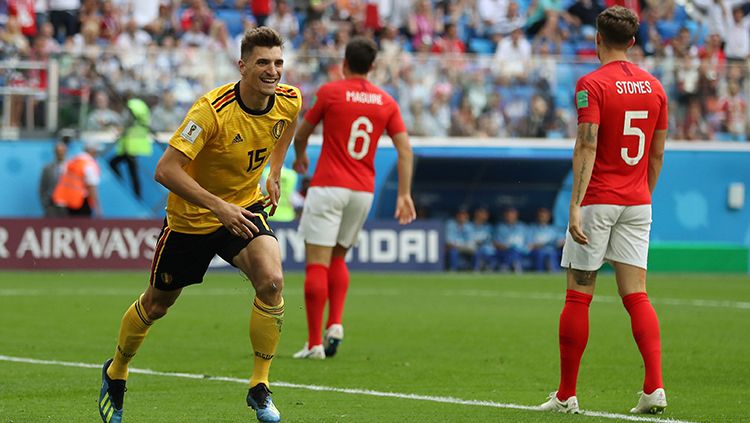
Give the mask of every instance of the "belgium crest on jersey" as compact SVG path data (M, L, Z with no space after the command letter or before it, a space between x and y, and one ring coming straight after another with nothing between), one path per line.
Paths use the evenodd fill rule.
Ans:
M275 140L278 141L283 133L286 125L286 122L283 120L278 120L274 125L272 129L272 135Z

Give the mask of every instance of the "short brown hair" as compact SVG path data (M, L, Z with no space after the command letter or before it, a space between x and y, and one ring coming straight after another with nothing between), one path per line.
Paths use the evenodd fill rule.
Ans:
M278 32L270 27L263 26L261 27L251 29L245 32L241 44L241 58L244 60L250 55L255 47L282 47L284 43L284 40Z
M363 75L369 72L376 57L378 49L376 44L372 39L362 36L357 36L347 43L345 50L345 60L350 70L357 74Z
M639 23L637 15L630 9L620 6L613 6L605 10L598 15L596 22L597 30L600 34L604 43L608 46L622 48L627 46L630 41L638 33Z

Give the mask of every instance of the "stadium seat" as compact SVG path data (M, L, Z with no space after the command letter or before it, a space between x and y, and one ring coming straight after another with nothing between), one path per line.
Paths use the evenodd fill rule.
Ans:
M495 50L495 45L492 41L485 38L470 38L468 48L469 52L473 52L479 54L494 54Z
M234 37L242 33L244 29L243 18L243 14L237 10L229 9L219 9L215 11L216 15L215 14L216 18L221 20L224 22L231 37Z

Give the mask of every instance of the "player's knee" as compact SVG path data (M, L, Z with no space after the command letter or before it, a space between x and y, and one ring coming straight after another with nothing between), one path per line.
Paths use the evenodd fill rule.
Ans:
M164 317L167 313L171 303L166 303L154 300L144 296L142 301L142 305L147 314L149 319L153 321Z
M283 276L281 271L267 274L256 285L256 294L260 299L268 304L274 303L280 300L283 288Z

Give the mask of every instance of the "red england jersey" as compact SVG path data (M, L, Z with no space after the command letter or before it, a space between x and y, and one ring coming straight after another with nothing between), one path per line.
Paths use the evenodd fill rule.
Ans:
M578 122L599 124L596 156L591 179L581 204L643 205L652 203L648 185L648 171L649 151L655 130L667 130L668 118L667 97L659 81L649 73L627 61L616 61L607 64L581 78L576 86L576 103L578 114Z
M313 126L323 119L323 141L322 148L310 186L330 186L347 188L357 191L374 192L374 157L380 136L385 130L392 137L406 130L397 104L393 98L381 89L362 78L351 78L328 83L319 88L313 107L306 114L304 119Z

